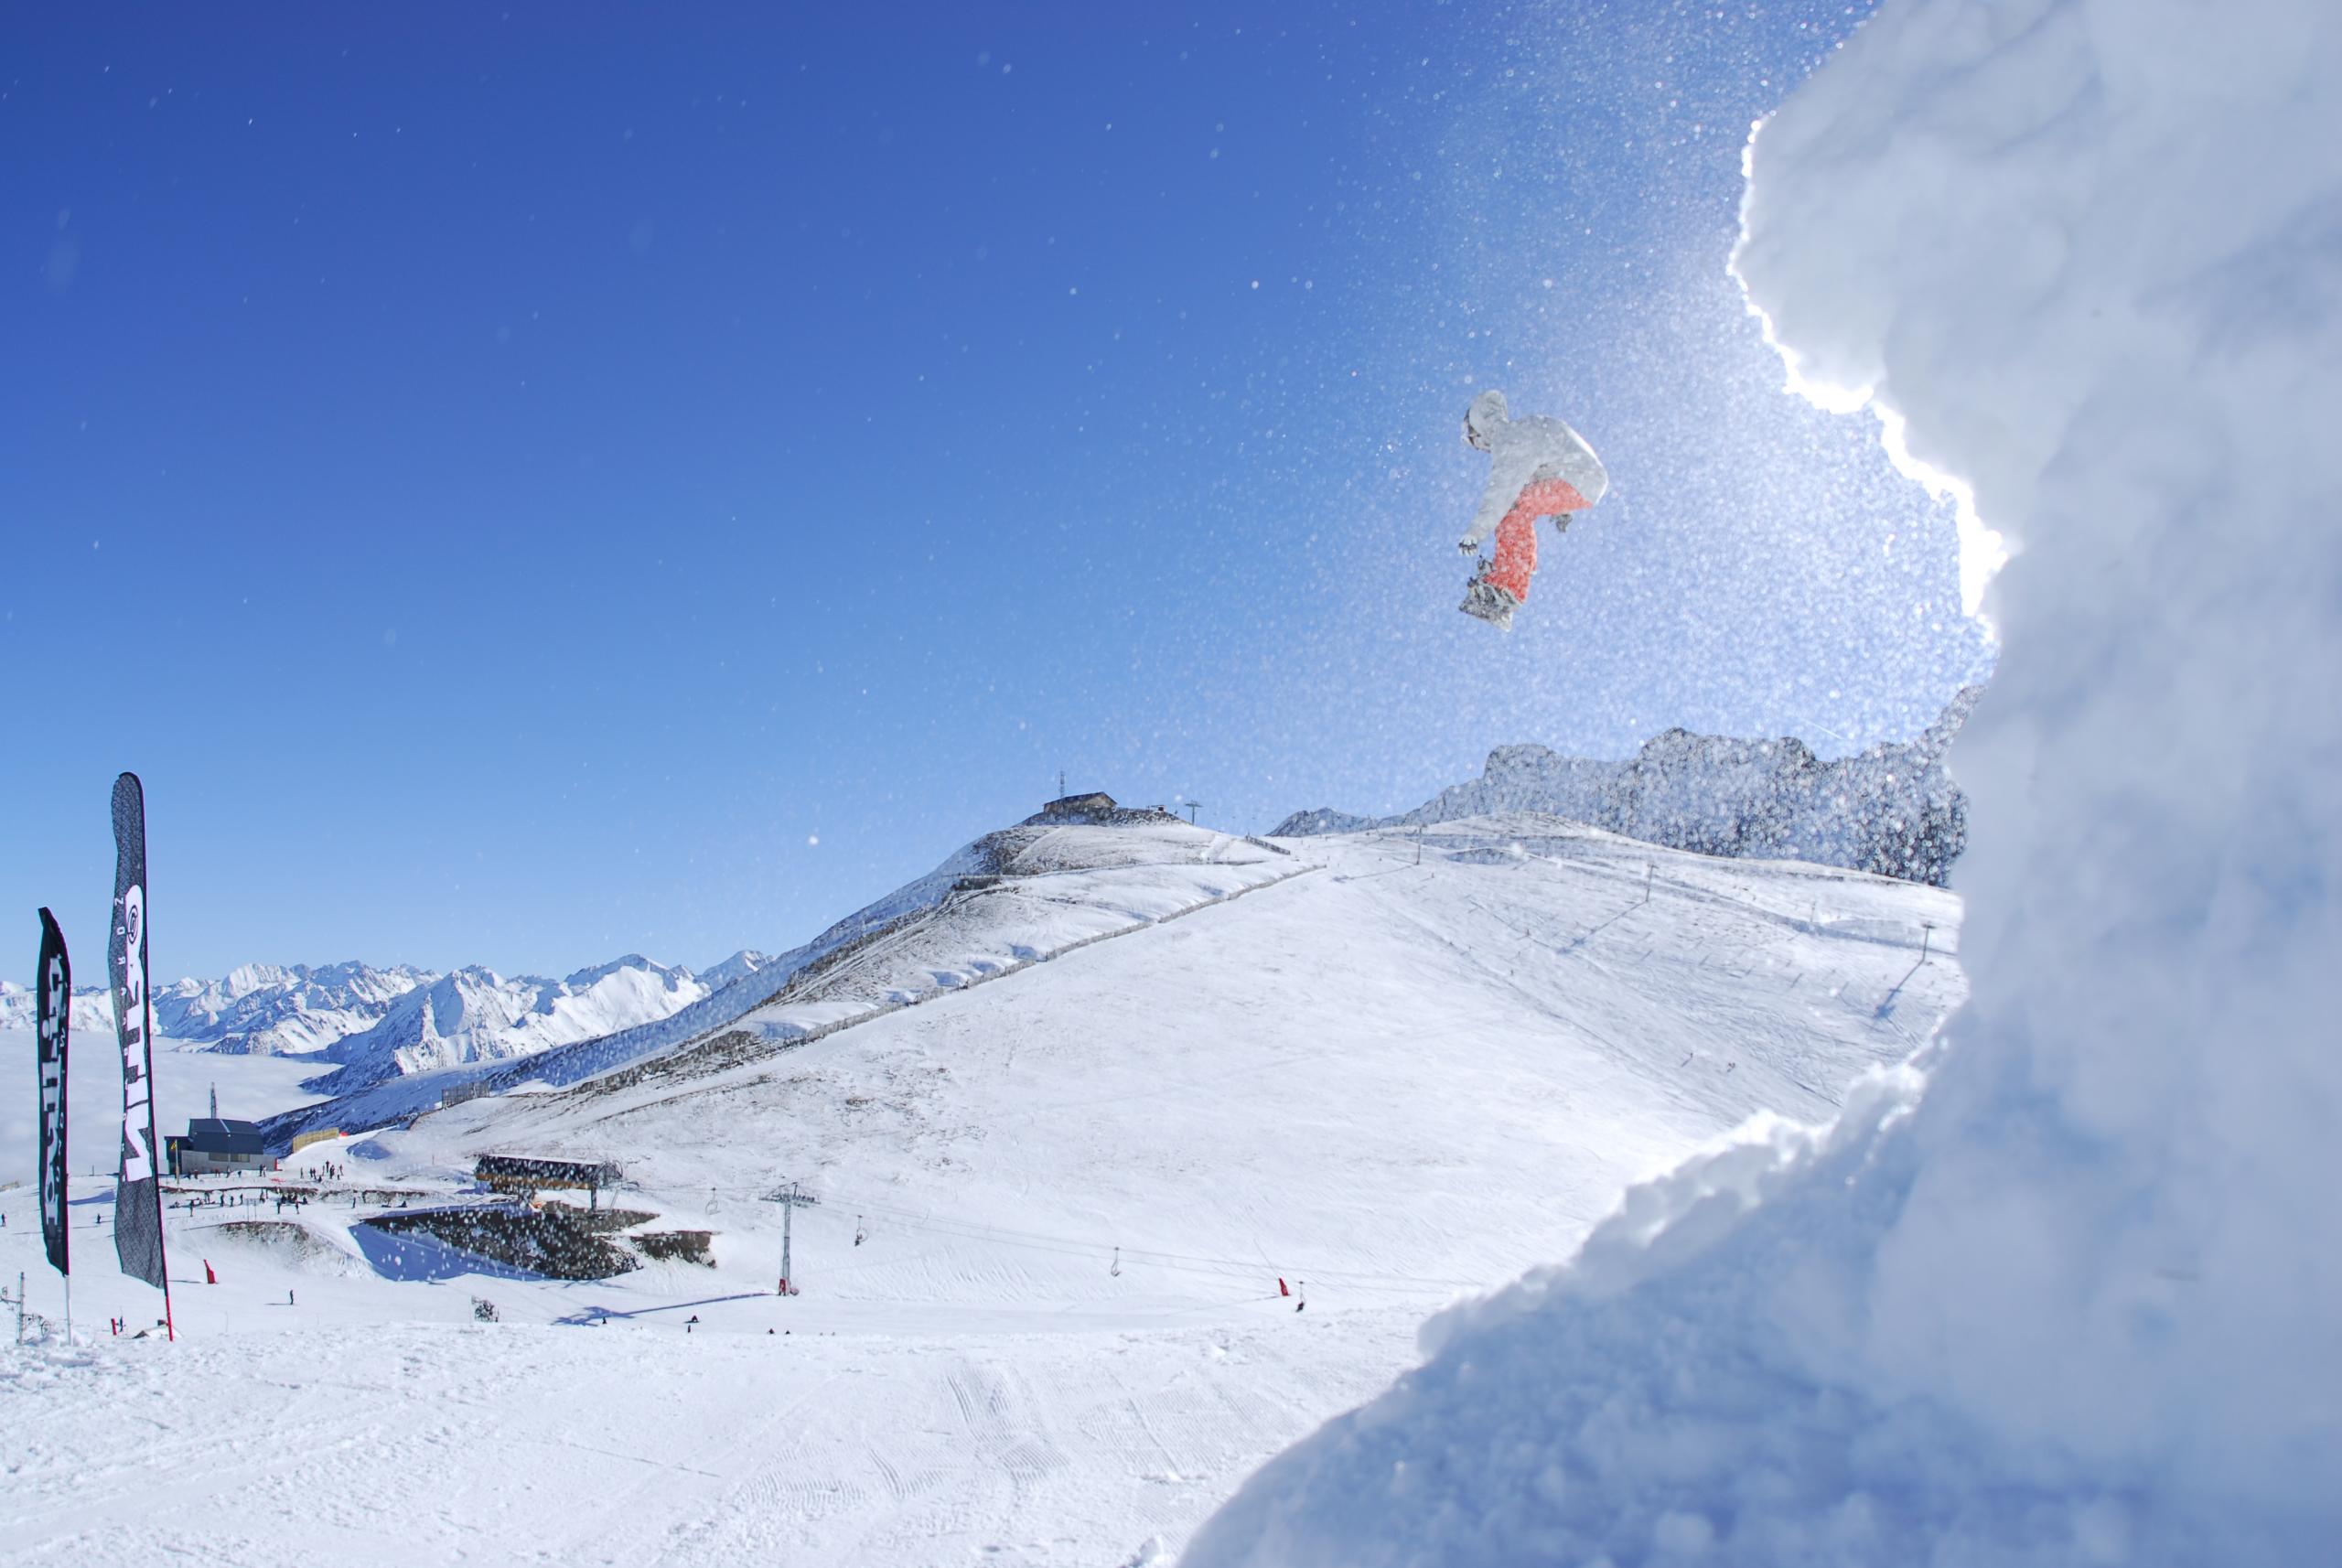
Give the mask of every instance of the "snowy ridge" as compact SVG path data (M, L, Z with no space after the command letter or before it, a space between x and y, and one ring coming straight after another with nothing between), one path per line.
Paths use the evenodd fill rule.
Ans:
M968 987L1097 940L1179 915L1293 873L1291 855L1171 820L1149 820L1115 828L1033 822L985 835L957 851L935 870L833 925L811 941L756 968L734 984L658 1019L503 1064L432 1071L393 1082L385 1073L268 1124L272 1139L280 1143L313 1127L371 1128L407 1120L432 1110L458 1083L498 1094L531 1082L562 1087L638 1062L636 1072L676 1072L686 1047L717 1045L728 1056L797 1046L941 993Z
M1362 818L1327 809L1295 813L1274 831L1279 837L1445 821L1498 811L1539 811L1678 849L1713 855L1808 861L1941 886L1965 843L1965 802L1942 765L1942 757L1974 705L1980 687L1960 692L1933 725L1911 743L1876 746L1855 756L1825 764L1797 738L1749 742L1671 729L1647 743L1637 757L1622 763L1566 757L1538 745L1506 746L1491 752L1482 779L1448 788L1421 808L1388 818Z

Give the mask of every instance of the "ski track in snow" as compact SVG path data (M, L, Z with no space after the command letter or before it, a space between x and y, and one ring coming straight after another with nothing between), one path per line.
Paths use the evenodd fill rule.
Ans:
M381 1278L358 1250L346 1193L312 1204L285 1245L237 1240L205 1211L169 1217L180 1344L104 1337L107 1316L155 1316L155 1294L113 1273L109 1229L76 1230L81 1344L0 1348L0 1563L133 1563L196 1547L210 1563L945 1563L1123 1564L1150 1536L1176 1547L1255 1466L1413 1366L1423 1314L1571 1249L1626 1187L1761 1109L1824 1116L1859 1071L1899 1059L1959 997L1956 901L1941 891L1797 865L1703 860L1525 815L1302 842L1293 860L1199 832L1170 872L1150 861L1165 836L1063 830L1035 842L1014 889L940 903L840 965L828 992L864 998L908 984L920 999L809 1041L767 1032L745 1058L661 1072L673 1049L564 1090L478 1100L397 1131L306 1150L293 1166L334 1157L369 1184L453 1194L472 1154L487 1149L618 1158L628 1179L612 1201L714 1234L714 1268L660 1262L607 1281ZM59 1314L28 1191L1 1193L0 1268L28 1271L37 1313ZM822 1200L793 1223L798 1298L778 1300L779 1212L758 1196L793 1179ZM1219 879L1213 900L1180 891L1201 865ZM495 1301L501 1322L472 1322L473 1296Z

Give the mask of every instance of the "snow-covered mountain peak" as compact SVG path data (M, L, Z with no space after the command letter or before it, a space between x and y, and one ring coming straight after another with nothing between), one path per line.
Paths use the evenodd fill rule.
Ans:
M714 987L684 967L662 965L638 953L577 971L564 979L503 975L483 965L467 966L434 979L386 1010L371 1026L330 1044L319 1056L340 1066L309 1082L320 1092L343 1095L400 1076L468 1064L505 1060L632 1029L661 1020L706 998Z
M642 977L672 989L690 984L695 977L705 983L705 976L696 976L688 967L663 965L639 953L629 953L607 962L578 970L564 978L564 983L575 990L587 989L608 979L631 975Z
M698 972L696 977L714 993L748 977L775 961L774 957L754 950L743 949L704 970Z
M1625 762L1568 757L1538 744L1509 744L1491 750L1481 779L1449 788L1415 811L1383 818L1364 818L1327 809L1295 813L1276 828L1276 834L1304 835L1443 822L1495 811L1545 812L1660 844L1707 854L1804 860L1941 885L1965 840L1965 803L1940 763L1942 754L1973 706L1979 688L1960 692L1934 724L1911 742L1876 746L1852 757L1826 763L1799 738L1740 739L1671 728L1653 737Z

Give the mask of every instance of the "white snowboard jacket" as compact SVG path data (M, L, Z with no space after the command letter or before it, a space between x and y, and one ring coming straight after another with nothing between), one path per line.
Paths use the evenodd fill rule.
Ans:
M1471 527L1459 542L1474 549L1497 527L1524 489L1533 483L1558 477L1581 493L1590 506L1600 501L1607 489L1606 472L1594 451L1574 430L1560 419L1543 416L1509 419L1504 393L1491 390L1474 399L1466 419L1466 440L1492 455L1491 475Z

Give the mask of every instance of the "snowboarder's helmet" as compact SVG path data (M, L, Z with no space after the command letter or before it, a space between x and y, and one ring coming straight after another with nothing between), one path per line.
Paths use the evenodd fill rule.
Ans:
M1465 421L1465 440L1477 448L1486 449L1494 428L1507 421L1509 405L1501 391L1491 389L1481 393L1470 403Z

